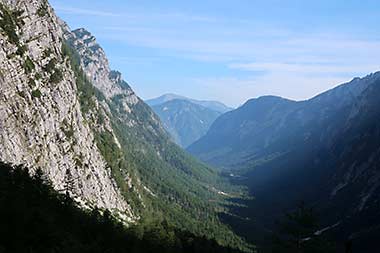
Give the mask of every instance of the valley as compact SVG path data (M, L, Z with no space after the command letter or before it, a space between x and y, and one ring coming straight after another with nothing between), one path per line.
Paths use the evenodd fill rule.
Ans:
M379 73L374 73L362 78L356 78L349 82L306 101L297 102L275 97L264 97L252 100L236 110L221 116L213 125L207 135L189 147L189 151L205 161L218 167L227 174L233 173L240 176L231 178L233 182L247 186L253 200L237 201L244 206L234 207L233 216L225 217L238 233L251 240L265 244L274 233L276 220L281 220L286 212L294 210L300 201L313 208L319 219L321 229L333 226L327 233L333 238L338 238L340 247L352 239L355 250L361 252L375 248L376 241L366 241L379 233L378 228L379 174L378 165L379 112L378 96L380 89Z
M175 142L182 147L186 148L205 135L213 122L223 113L231 109L221 103L213 101L200 101L169 94L153 100L148 100L147 102L152 108L162 121L165 128L170 134Z
M378 63L363 64L376 58L376 54L365 56L368 48L376 52L377 44L350 42L346 48L339 43L330 53L332 43L322 40L306 41L283 29L271 29L270 24L251 35L251 29L259 29L250 14L246 20L244 8L220 2L216 5L192 2L189 9L179 4L151 3L144 4L95 1L91 3L54 0L0 0L0 252L83 252L242 253L290 253L377 252L380 224L380 72L369 73ZM292 8L272 7L284 15ZM221 10L225 10L221 17L211 16ZM264 13L256 13L257 18L269 23L261 17ZM276 20L274 13L268 13L268 18ZM323 50L315 50L314 45L322 45ZM336 56L350 50L350 55ZM210 16L200 15L208 9ZM349 75L350 81L339 82Z
M178 229L187 231L198 236L216 240L218 244L249 250L249 246L218 219L218 213L223 212L225 199L214 188L226 191L240 191L232 187L211 168L192 157L172 142L157 116L134 92L118 71L111 70L104 51L92 34L83 28L72 31L65 22L58 18L45 0L22 1L1 1L1 35L2 45L0 49L0 115L0 160L7 163L27 166L33 172L40 167L56 191L62 191L66 181L70 181L70 194L82 208L110 210L116 218L127 224L134 224L143 221L149 224L159 224L166 222Z

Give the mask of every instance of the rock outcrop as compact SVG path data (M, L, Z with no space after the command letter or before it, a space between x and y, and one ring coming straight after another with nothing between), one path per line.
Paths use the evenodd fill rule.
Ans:
M45 0L1 0L0 5L1 9L0 36L0 154L0 160L16 164L24 164L32 168L42 168L48 176L56 189L63 190L69 179L73 179L72 194L84 205L117 210L124 220L132 221L136 219L131 208L125 200L112 177L110 169L101 154L94 139L94 134L81 111L75 78L68 59L62 55L63 38L64 33L60 22L49 5ZM91 63L86 70L94 76L93 82L108 96L120 93L119 89L114 89L111 83L104 81L104 75L109 75L106 69L104 73L91 73Z
M111 70L103 49L97 43L95 38L85 29L70 30L68 26L56 16L46 0L0 0L0 161L16 164L22 164L34 169L39 167L43 170L57 190L65 190L69 189L78 202L87 207L98 207L111 210L126 222L137 222L144 214L148 217L163 217L179 228L196 234L223 239L224 244L241 240L219 221L218 212L221 208L222 196L210 189L223 188L222 181L213 170L194 159L172 142L155 113L139 98L122 78L119 72ZM226 237L230 238L228 243Z

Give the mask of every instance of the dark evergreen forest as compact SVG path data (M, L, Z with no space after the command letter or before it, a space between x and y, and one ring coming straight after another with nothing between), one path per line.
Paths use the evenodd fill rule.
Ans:
M239 252L230 248L220 246L213 240L195 236L193 234L175 229L164 221L159 224L146 224L140 221L142 225L126 228L112 216L110 212L96 209L89 211L79 208L67 192L56 192L45 178L41 170L37 170L31 177L27 168L20 166L11 166L0 162L0 252L23 252L27 253L38 252L70 253L123 252L134 253L154 252L169 253L216 252L220 253L227 252Z

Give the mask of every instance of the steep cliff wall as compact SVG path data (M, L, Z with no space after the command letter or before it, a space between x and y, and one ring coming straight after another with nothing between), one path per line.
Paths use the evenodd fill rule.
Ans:
M0 159L11 163L28 165L33 168L43 168L56 189L62 190L69 179L73 179L72 193L82 204L95 205L102 208L119 210L125 219L134 221L135 217L130 207L122 196L116 184L112 178L110 169L99 151L94 139L94 135L81 112L75 78L68 59L62 55L63 32L60 23L48 3L43 0L29 0L7 1L1 0L0 5L1 9L0 36Z

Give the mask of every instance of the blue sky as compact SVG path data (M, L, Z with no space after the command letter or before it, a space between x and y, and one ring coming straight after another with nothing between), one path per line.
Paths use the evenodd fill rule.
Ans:
M380 69L380 33L378 27L380 23L380 5L379 1L361 0L278 1L272 0L261 1L249 0L206 0L200 1L138 0L50 0L58 15L68 23L72 29L83 27L93 33L108 55L112 68L120 71L139 96L145 99L154 97L166 93L175 93L193 98L218 100L232 106L238 106L248 99L264 95L277 95L297 100L306 99L357 76L362 76Z

